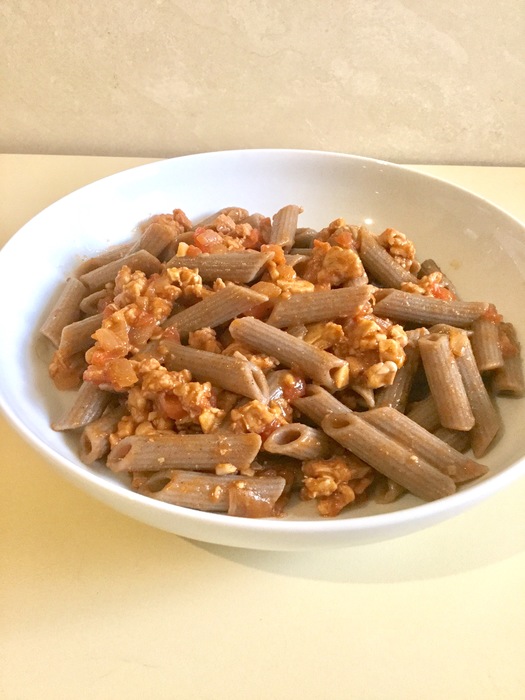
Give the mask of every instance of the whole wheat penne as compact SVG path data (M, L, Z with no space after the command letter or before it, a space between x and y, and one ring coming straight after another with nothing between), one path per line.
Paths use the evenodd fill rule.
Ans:
M410 342L410 333L415 334L415 331L410 331L406 334L409 336L409 342L404 349L405 353L405 361L401 368L397 370L392 384L384 387L375 392L375 406L378 407L390 406L404 413L414 378L420 363L420 355L417 341L420 335L418 331L414 338L413 342Z
M99 313L99 302L104 299L108 297L108 290L105 288L89 294L82 299L80 303L80 311L84 314L88 316L93 316Z
M245 317L233 320L229 327L230 333L234 339L240 341L257 350L276 358L282 363L290 367L297 367L310 377L320 384L330 389L342 388L337 383L349 381L338 373L343 371L349 367L345 361L325 351L317 349L304 341L294 337L284 331L270 326L252 317Z
M289 249L293 245L297 228L298 215L303 211L302 208L296 205L286 205L275 214L272 221L272 225L267 242L271 244L276 244L281 246L285 249Z
M431 393L425 398L411 404L406 412L407 416L422 427L431 432L433 432L441 426L440 420L435 401Z
M423 428L406 416L390 407L385 407L371 410L362 414L363 419L400 444L410 449L413 453L452 478L455 483L462 483L479 477L487 473L487 467L470 459L433 434Z
M269 453L285 455L300 460L308 460L313 459L326 458L333 453L333 443L323 431L300 423L290 423L276 428L264 442L263 449Z
M492 385L492 390L499 395L507 395L519 397L525 395L525 384L520 346L514 327L511 323L500 323L500 332L507 348L504 358L504 363L503 367L496 369L493 376Z
M385 477L380 480L376 480L374 491L374 499L377 503L386 504L394 502L404 494L406 493L406 489L391 479Z
M172 229L157 222L153 222L147 226L137 242L131 247L128 254L134 253L140 250L144 250L156 257L159 258L163 252L175 237Z
M289 254L293 256L294 255L300 255L304 257L309 258L312 256L313 252L313 248L309 247L294 247L290 249Z
M113 281L121 268L125 265L133 272L137 270L141 270L148 276L161 270L161 264L159 260L146 250L140 250L108 263L89 272L84 273L80 276L80 280L86 285L91 292L96 291L102 288L108 283Z
M246 360L239 357L223 355L196 349L168 340L162 342L169 352L164 363L169 370L177 370L188 369L191 373L193 378L199 381L208 381L216 386L252 399L256 399L263 403L267 403L269 399L269 393L267 381L262 370Z
M110 434L116 431L119 422L125 413L125 409L122 405L116 407L107 409L104 414L84 427L80 439L79 455L82 462L86 464L91 464L107 455L110 449Z
M525 393L525 382L523 376L523 370L521 358L517 357L505 358L504 367L495 370L492 381L492 389L496 395L505 395L518 397L522 397Z
M191 244L193 243L194 237L194 230L185 231L175 235L170 242L158 257L163 262L170 260L174 257L177 256L185 257L187 248ZM179 244L186 244L182 246Z
M283 328L302 323L313 323L341 317L354 317L371 297L373 287L366 285L361 285L356 287L341 288L332 290L292 295L287 299L276 303L267 323L279 328Z
M381 473L390 478L418 497L429 501L450 495L456 491L455 482L409 449L388 437L355 413L348 412L344 414L332 414L323 420L322 427L325 432L347 449Z
M261 437L255 433L243 434L230 434L157 434L154 439L146 435L135 435L124 438L113 447L108 456L107 466L115 472L134 471L156 471L160 469L187 469L201 471L213 471L218 464L228 463L239 469L247 468L255 458L261 446Z
M285 254L284 256L286 264L294 268L308 260L309 256L298 253L293 254Z
M95 341L92 337L92 334L101 327L103 318L102 314L96 314L70 324L63 328L59 345L59 350L63 357L68 357L79 352L83 352L93 345Z
M406 321L429 326L439 323L443 323L458 327L468 327L488 309L489 304L484 302L446 301L432 297L409 293L395 289L379 300L374 308L374 313L379 316L398 321Z
M297 228L296 231L294 242L295 247L302 248L307 248L312 249L314 240L318 238L319 232L311 228Z
M292 405L316 424L321 425L324 418L331 413L344 413L351 410L330 393L318 385L307 385L305 396L297 398L292 401Z
M103 252L97 255L84 260L75 270L75 275L79 277L109 263L122 258L128 253L133 244L129 242L126 242L121 244L114 246Z
M286 486L285 478L278 476L261 476L247 477L236 474L220 475L173 469L159 471L147 479L139 489L139 493L174 505L212 512L228 512L232 515L246 515L241 512L242 506L238 501L239 491L251 501L250 517L269 517L276 514L275 507Z
M458 430L469 430L473 427L475 420L455 357L451 350L448 334L430 334L419 339L419 346L421 358L431 393L434 399L441 424L445 427Z
M228 514L232 516L258 518L279 515L281 511L282 496L286 501L286 480L282 475L272 476L262 476L249 479L235 480L230 487ZM265 483L261 484L256 483L258 478L265 479Z
M100 417L103 413L111 398L111 393L101 390L95 385L89 382L83 382L76 395L73 405L58 419L50 424L54 431L63 431L76 429L87 425Z
M362 226L359 233L360 239L360 246L359 253L365 269L369 276L381 284L390 287L399 288L403 282L408 282L417 283L417 279L414 275L397 263L394 259L379 242L376 236L372 234Z
M319 236L319 231L309 227L298 227L295 234L294 241L294 247L299 248L312 249L314 242Z
M365 272L364 274L358 277L352 278L354 279L349 280L345 283L345 287L357 287L363 285L367 285L369 281L368 275Z
M167 268L174 267L189 267L197 269L204 283L215 281L217 278L238 283L250 283L263 273L266 264L273 256L273 252L242 251L244 252L214 253L205 253L192 257L179 257L175 256L168 260L166 264Z
M501 419L487 391L478 369L472 348L468 337L464 333L462 353L455 358L475 420L471 433L471 444L474 455L479 458L484 455L502 427Z
M240 223L241 221L245 221L249 214L247 210L240 207L233 207L225 207L206 217L194 225L193 229L205 227L212 225L220 215L227 215L236 223Z
M504 363L502 352L499 340L499 324L490 319L482 317L474 321L472 327L473 333L470 339L478 368L482 372L493 370L502 367Z
M238 223L246 223L252 226L252 228L260 229L263 222L269 218L259 212L255 212L243 218Z
M268 297L249 288L231 285L212 294L190 307L171 316L163 325L167 327L175 327L184 338L190 331L208 327L213 328L236 317L257 305L268 301Z
M470 433L465 431L460 431L452 430L442 427L440 427L435 430L433 434L441 440L449 445L457 451L463 453L470 449Z
M72 277L67 280L59 297L41 327L40 332L52 342L57 347L59 345L62 331L64 327L78 320L81 312L80 305L87 292L85 285L75 277Z
M418 276L420 278L436 272L438 272L441 274L444 286L451 291L456 299L460 299L459 298L457 291L455 287L449 278L445 275L441 269L435 261L431 259L425 259L421 264L420 270Z

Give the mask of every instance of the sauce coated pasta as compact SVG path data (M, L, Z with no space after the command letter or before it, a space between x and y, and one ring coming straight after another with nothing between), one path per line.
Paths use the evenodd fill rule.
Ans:
M503 430L494 397L498 394L523 396L524 384L519 345L514 329L489 302L459 300L456 290L433 260L417 261L414 244L392 227L376 234L338 218L319 231L297 227L302 208L288 204L271 218L236 207L225 208L195 226L181 209L155 216L143 225L139 238L83 262L67 282L41 330L55 349L48 370L58 390L77 390L71 409L53 421L52 428L79 432L79 456L87 465L101 460L115 473L129 475L130 487L142 495L176 505L246 517L271 517L283 514L291 497L314 502L320 516L333 517L368 500L390 503L407 491L426 501L452 495L460 484L482 477L488 470L480 461Z

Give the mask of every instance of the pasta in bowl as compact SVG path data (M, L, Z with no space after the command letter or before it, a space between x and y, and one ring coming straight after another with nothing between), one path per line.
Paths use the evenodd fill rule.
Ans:
M208 154L208 162L229 166L240 182L255 158L260 165L284 162L297 173L285 194L300 196L268 212L254 194L265 178L263 166L243 201L224 198L213 213L181 187L173 195L170 175L196 167L200 158L178 159L136 170L94 185L74 194L97 198L97 189L117 191L110 224L97 223L108 234L138 185L142 196L134 223L127 212L108 248L90 240L83 250L68 249L60 273L67 281L59 293L48 281L49 302L39 312L41 337L33 340L46 413L54 431L47 444L61 444L67 474L116 507L152 524L199 539L243 546L289 548L351 543L401 534L457 512L511 475L507 418L524 390L519 348L520 315L503 308L488 284L481 295L462 289L449 263L470 240L454 241L464 217L477 215L478 198L396 166L331 154L251 152L241 154ZM391 182L438 193L437 203L456 197L461 205L456 211L438 203L435 215L450 217L448 242L421 233L422 218L404 219L394 205L388 220ZM309 212L310 192L319 185L318 166L340 167L338 185L346 184L351 192L334 198L332 191ZM368 186L379 188L386 172L384 214L372 211ZM486 204L492 215L518 230L521 225ZM520 274L504 249L500 257L513 274ZM420 243L432 258L419 255ZM363 182L352 180L363 169Z

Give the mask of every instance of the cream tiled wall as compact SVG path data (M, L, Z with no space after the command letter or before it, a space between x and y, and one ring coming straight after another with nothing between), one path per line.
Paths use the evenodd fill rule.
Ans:
M522 0L295 0L0 0L0 152L166 156L210 150L252 147L286 147L334 150L408 162L525 165L525 7Z

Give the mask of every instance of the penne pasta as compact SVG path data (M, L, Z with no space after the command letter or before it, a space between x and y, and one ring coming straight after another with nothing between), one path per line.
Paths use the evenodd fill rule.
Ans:
M318 239L319 232L311 228L297 228L294 240L295 247L308 249L312 249L314 240Z
M251 283L263 273L266 264L273 256L273 252L242 251L244 252L233 252L212 254L204 253L190 258L186 256L180 257L174 256L165 263L167 267L188 267L198 270L203 282L212 282L219 278L223 280L238 283Z
M294 242L297 226L298 217L303 209L295 205L287 205L281 209L274 215L271 228L267 242L271 244L281 245L284 250L291 248Z
M238 286L228 286L210 295L201 301L188 308L183 310L168 318L164 325L166 327L176 327L182 338L192 331L203 328L214 328L228 321L258 305L268 301L268 297L251 289Z
M310 256L308 255L303 255L299 253L293 254L285 254L284 257L286 264L294 268L306 262Z
M333 413L345 413L350 410L335 397L327 391L321 387L316 385L307 385L306 390L306 395L293 400L292 405L316 424L321 425L325 417Z
M109 282L113 282L120 269L125 265L133 272L140 269L148 275L161 271L161 263L157 258L145 250L139 250L139 251L126 255L81 275L79 279L92 292L96 291L102 288Z
M103 391L93 384L88 382L83 382L76 395L73 405L57 420L51 423L51 427L56 431L60 431L73 430L87 425L100 417L111 399L111 393Z
M190 370L192 377L200 381L208 381L218 387L268 404L269 394L267 381L263 372L247 360L239 357L223 355L196 349L168 340L164 340L163 345L169 352L164 364L171 370L179 370L186 369Z
M493 391L498 395L506 395L520 397L525 394L525 382L523 372L523 366L520 351L520 345L513 325L509 323L500 323L500 331L504 342L507 347L507 351L504 360L503 367L496 369L493 376L492 387Z
M471 431L471 444L474 455L479 458L486 453L490 445L502 428L501 419L487 391L480 374L469 339L464 333L462 352L456 358L456 363L460 373L475 421L474 425Z
M158 258L173 240L175 236L172 230L168 226L153 222L146 228L139 239L130 249L128 255L132 254L140 250L143 250Z
M115 472L156 471L163 469L186 469L202 471L214 471L219 464L228 463L240 470L250 467L261 446L261 437L255 433L243 434L157 434L154 439L147 435L133 435L120 440L108 455L107 466Z
M462 483L479 477L487 473L487 467L470 459L433 434L423 428L406 416L392 408L386 407L371 410L363 414L363 419L400 444L413 451L413 453L452 478L455 483Z
M435 431L441 427L440 419L435 401L432 395L430 393L427 397L410 405L406 413L407 416L422 427L431 432Z
M376 315L398 321L404 321L431 326L435 324L442 323L458 327L468 327L488 310L489 304L484 302L446 301L441 299L404 292L396 289L384 296L376 305L374 311Z
M420 364L420 357L419 348L417 342L420 336L420 331L408 331L409 342L405 348L405 361L401 368L397 370L392 384L379 389L376 393L375 400L375 407L381 407L390 406L404 413L407 404L413 381Z
M447 428L440 427L435 430L433 434L441 440L446 443L459 452L464 453L470 448L470 433L463 431L459 431L451 430Z
M472 327L473 332L471 339L472 349L480 372L485 372L503 367L504 363L502 352L499 340L499 324L490 319L482 317L474 321Z
M140 494L174 505L212 512L223 512L242 517L270 517L279 513L276 509L277 502L282 495L286 484L285 479L280 476L260 476L218 475L173 469L159 471L148 478L139 489Z
M126 242L112 247L100 254L84 260L75 270L75 276L79 277L109 263L122 258L128 253L133 243Z
M413 451L388 437L357 414L349 412L342 414L332 414L323 420L322 425L324 431L343 446L365 462L415 495L427 501L435 500L454 493L456 489L454 481L423 459L415 455Z
M229 329L233 338L269 355L278 359L284 364L290 367L296 367L320 384L330 389L340 388L348 381L343 372L347 367L347 362L325 351L318 349L302 340L298 339L279 329L271 327L255 318L246 317L232 321Z
M313 252L313 248L309 247L295 247L290 249L289 254L292 256L300 255L306 258L310 258L312 256Z
M425 259L421 264L420 270L418 276L419 278L438 272L442 276L443 282L443 286L449 290L453 294L455 299L459 299L457 291L455 287L448 277L443 273L441 269L435 261L431 259Z
M355 316L371 296L373 288L368 285L362 285L355 287L350 287L312 293L296 294L282 301L277 301L266 323L279 328L283 328L303 323L312 323L339 318Z
M228 216L236 223L240 223L241 221L245 221L249 214L247 210L239 207L235 207L225 207L206 217L198 222L193 228L193 230L200 228L205 228L213 224L219 216L224 215Z
M448 334L433 334L423 337L419 341L419 348L424 369L442 426L457 430L470 430L474 425L475 420L457 363L451 349Z
M301 423L291 423L279 427L264 441L263 446L264 450L271 453L285 455L300 460L306 460L327 458L333 453L334 449L332 441L328 438L324 432L318 429L307 426Z
M81 313L81 303L87 292L85 285L75 277L71 277L67 281L59 297L53 306L51 311L41 327L40 332L52 342L55 347L59 345L62 331L64 327L79 320Z
M108 289L103 289L92 293L84 297L80 303L79 307L81 312L87 316L93 316L99 313L99 303L103 300L108 298Z
M399 288L403 282L408 282L417 283L417 278L410 272L397 263L394 259L379 242L376 236L372 234L363 227L361 227L359 235L360 239L360 244L359 253L365 269L369 277L374 280L387 287Z
M106 410L104 414L84 427L80 439L79 455L82 462L86 464L91 464L107 455L110 449L110 434L116 431L119 422L125 414L125 406L117 406L117 407Z
M93 333L100 328L102 321L102 314L96 314L70 324L64 327L62 331L58 350L63 357L69 357L79 352L83 352L94 344Z

